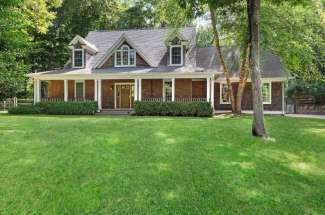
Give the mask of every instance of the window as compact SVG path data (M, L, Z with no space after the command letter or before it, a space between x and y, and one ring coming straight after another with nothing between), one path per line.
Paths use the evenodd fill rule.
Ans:
M41 98L48 98L48 85L49 85L48 81L41 81Z
M75 84L75 98L79 99L81 98L83 99L85 94L84 81L76 81Z
M172 81L170 80L164 80L163 85L163 97L164 101L171 101L172 99Z
M73 52L73 67L76 68L80 68L84 67L84 50L82 49L74 49Z
M170 47L170 65L175 66L179 66L183 65L183 47L180 45L175 45Z
M262 83L262 90L263 104L271 104L271 83Z
M230 104L230 99L228 91L228 85L225 83L221 83L220 86L220 104Z
M136 64L136 53L134 49L130 49L129 46L125 45L122 46L122 47L115 52L115 66L118 67L122 67L135 66Z

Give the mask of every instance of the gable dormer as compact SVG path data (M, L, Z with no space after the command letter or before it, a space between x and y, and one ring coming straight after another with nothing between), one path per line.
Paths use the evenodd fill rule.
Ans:
M169 37L169 39L167 39L168 56L167 61L168 66L183 66L185 63L185 55L187 50L188 42L188 41L183 38L179 33L175 33L175 34Z
M139 66L144 67L148 67L152 66L152 64L146 55L137 47L135 43L134 43L124 34L122 34L120 38L117 40L115 42L111 47L104 55L104 56L99 62L96 66L98 68L102 68L102 69L106 68L117 67L135 67Z
M80 36L78 34L69 44L69 48L70 48L72 52L71 55L71 67L74 68L84 68L86 67L87 59L89 59L89 57L97 53L98 51L96 47Z
M117 67L134 67L137 65L136 60L136 51L134 48L130 47L130 45L126 43L123 43L116 51L115 49L114 58L114 66Z
M169 65L172 66L182 66L184 63L184 53L183 46L181 40L177 37L176 37L170 42L169 47Z

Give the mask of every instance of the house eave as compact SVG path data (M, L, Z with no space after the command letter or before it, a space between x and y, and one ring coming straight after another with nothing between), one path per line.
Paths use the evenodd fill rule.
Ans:
M69 74L65 73L59 74L40 74L34 73L26 75L30 78L32 78L42 80L63 80L94 79L133 79L138 78L149 79L153 79L176 78L203 78L214 77L214 76L222 73L218 72L162 72L142 73L138 73L126 72L124 73L107 73L99 74L101 73L81 74Z
M94 45L90 43L85 39L82 37L78 35L77 34L71 42L70 42L68 47L71 49L73 49L75 44L77 43L75 42L80 42L81 46L86 49L93 53L97 53L98 51L97 47Z

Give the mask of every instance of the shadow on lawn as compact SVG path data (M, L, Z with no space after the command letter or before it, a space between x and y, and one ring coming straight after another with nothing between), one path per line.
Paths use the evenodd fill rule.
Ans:
M153 213L157 213L161 210L172 210L178 208L179 212L189 210L205 214L214 212L231 213L320 213L323 208L317 200L325 197L319 190L319 184L324 183L324 177L311 174L303 174L289 167L286 162L272 156L272 151L267 151L271 154L259 153L257 149L263 149L266 145L261 145L257 147L238 148L226 142L202 142L194 141L185 136L175 136L164 130L159 130L153 133L155 141L143 152L141 159L136 155L130 157L126 168L121 169L119 180L129 177L126 189L134 190L134 200L129 200L128 204L148 204ZM139 153L137 147L141 148L140 143L134 149L135 154ZM115 204L126 204L122 201Z

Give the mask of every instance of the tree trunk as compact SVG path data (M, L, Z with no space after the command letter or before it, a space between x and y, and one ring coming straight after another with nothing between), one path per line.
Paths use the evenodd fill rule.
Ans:
M210 4L209 6L211 18L211 22L213 30L214 36L214 42L216 49L217 54L218 54L222 69L223 69L224 76L225 76L228 87L228 96L229 94L232 110L232 111L234 114L236 110L235 107L235 98L233 92L232 84L230 80L230 76L229 71L225 62L224 58L220 45L219 33L216 27L217 21L216 22L216 17L214 9Z
M239 78L239 82L237 90L236 101L236 114L240 115L242 112L242 99L249 74L249 70L247 67L249 63L249 53L250 45L251 44L247 43L242 56L242 60L240 68Z
M247 4L248 20L249 40L251 45L250 50L249 56L250 63L249 63L251 75L252 85L253 107L253 117L252 132L253 136L257 136L259 137L266 138L267 136L266 130L264 124L263 101L262 99L261 88L261 84L260 61L260 45L259 36L260 38L259 22L260 0L247 0L248 6Z

